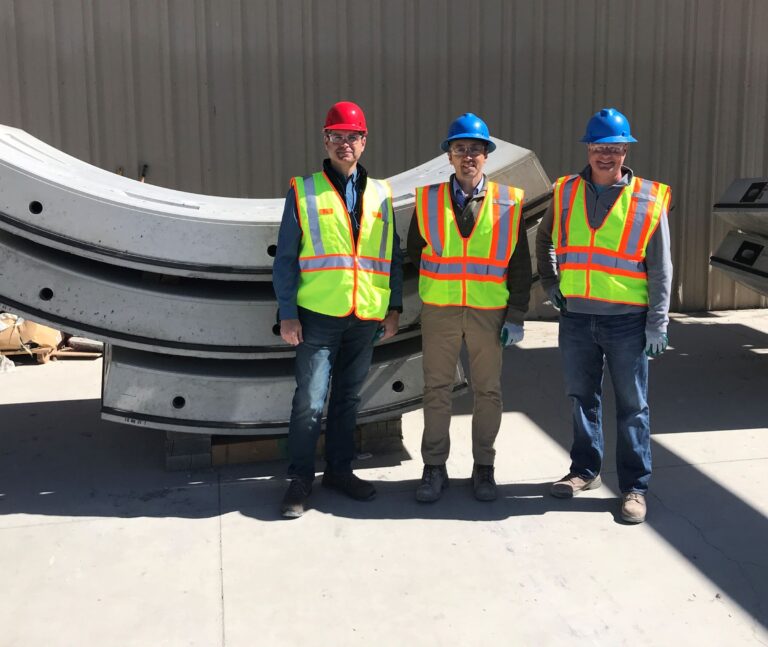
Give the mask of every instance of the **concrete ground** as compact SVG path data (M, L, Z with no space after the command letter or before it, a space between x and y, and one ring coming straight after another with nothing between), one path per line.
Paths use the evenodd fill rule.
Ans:
M768 645L768 310L675 317L669 331L673 347L650 367L655 469L646 524L629 527L618 520L610 403L606 408L607 459L604 487L565 502L548 496L548 484L568 470L569 408L563 394L554 322L528 322L525 342L505 355L505 413L497 447L498 501L486 505L473 500L466 480L471 469L469 398L456 401L449 472L454 479L440 503L417 505L412 494L421 470L419 443L422 419L420 411L404 417L406 453L359 461L359 474L376 482L380 496L372 503L356 503L317 486L311 498L313 509L298 521L281 520L276 511L285 486L283 462L182 473L163 471L163 433L99 421L100 362L72 362L22 366L0 380L0 645L25 647L71 645L125 646L470 645Z

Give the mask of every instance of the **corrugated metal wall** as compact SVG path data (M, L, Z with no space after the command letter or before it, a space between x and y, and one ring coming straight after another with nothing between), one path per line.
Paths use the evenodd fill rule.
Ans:
M113 171L119 167L135 178L141 164L149 164L148 181L185 190L231 196L272 197L284 194L289 176L316 168L322 152L319 134L326 107L339 98L353 99L365 107L371 132L365 162L376 176L388 176L434 156L449 121L468 109L484 116L496 136L534 150L551 178L579 169L585 162L583 146L576 143L589 116L599 107L614 105L629 115L638 140L627 161L638 174L672 184L675 208L671 219L676 265L675 309L697 310L768 305L767 301L708 268L708 256L727 230L712 219L711 206L735 176L768 176L768 4L767 0L484 0L473 3L447 0L0 0L0 123L18 126L71 154Z

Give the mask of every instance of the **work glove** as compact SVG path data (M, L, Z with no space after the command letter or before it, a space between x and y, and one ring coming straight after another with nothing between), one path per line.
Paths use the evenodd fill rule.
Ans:
M549 298L552 305L554 307L562 312L566 312L566 299L560 290L558 285L555 285L549 288L548 293Z
M500 332L500 340L503 348L505 348L511 345L516 344L523 340L524 334L523 326L521 325L509 322L505 322Z
M650 333L646 331L645 335L646 339L645 352L648 357L658 357L666 350L668 343L668 337L667 333L655 332Z

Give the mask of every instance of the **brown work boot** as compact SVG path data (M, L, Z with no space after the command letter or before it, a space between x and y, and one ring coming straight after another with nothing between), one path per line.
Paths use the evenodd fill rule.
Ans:
M553 483L550 489L550 494L555 497L560 498L571 498L577 493L583 491L597 488L601 486L602 482L599 475L592 479L581 476L575 473L570 473Z
M621 516L622 520L628 523L641 523L645 521L647 510L645 497L642 493L636 492L631 492L622 494Z

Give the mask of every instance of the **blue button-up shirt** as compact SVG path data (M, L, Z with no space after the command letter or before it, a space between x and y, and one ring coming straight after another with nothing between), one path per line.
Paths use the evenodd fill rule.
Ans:
M454 175L453 178L453 187L454 197L457 205L461 210L465 207L467 200L479 194L483 189L485 181L485 176L483 176L477 186L473 190L471 194L465 193Z

